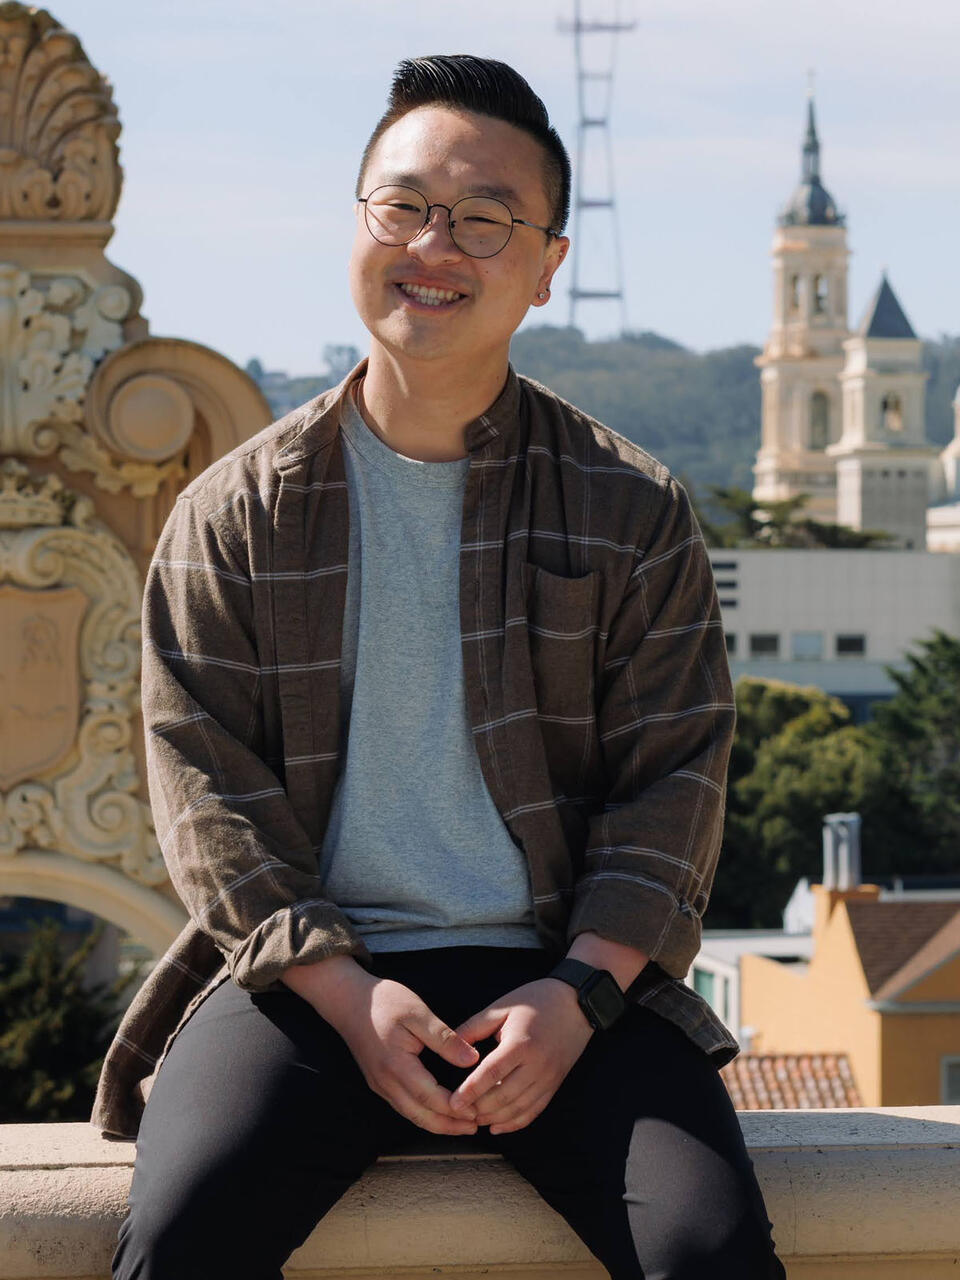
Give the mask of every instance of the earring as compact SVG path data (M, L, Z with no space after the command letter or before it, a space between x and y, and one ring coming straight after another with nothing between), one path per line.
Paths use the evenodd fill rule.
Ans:
M549 290L545 291L540 291L537 295L538 299L542 300L548 296Z

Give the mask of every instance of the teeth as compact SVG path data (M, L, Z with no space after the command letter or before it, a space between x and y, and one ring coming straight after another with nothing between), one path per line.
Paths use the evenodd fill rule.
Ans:
M420 302L435 306L458 299L461 295L456 291L438 289L434 287L427 287L412 283L402 282L399 287L409 296L416 298Z

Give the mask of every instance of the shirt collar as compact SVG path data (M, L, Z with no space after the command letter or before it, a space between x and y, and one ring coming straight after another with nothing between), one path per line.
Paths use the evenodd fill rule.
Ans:
M330 445L339 431L340 407L353 382L364 374L368 361L364 357L336 387L326 390L306 405L300 431L276 454L275 465L280 472L292 468L311 455ZM488 447L495 456L505 453L507 444L514 436L521 398L520 381L513 367L509 363L506 381L496 400L479 416L466 425L464 440L469 455Z

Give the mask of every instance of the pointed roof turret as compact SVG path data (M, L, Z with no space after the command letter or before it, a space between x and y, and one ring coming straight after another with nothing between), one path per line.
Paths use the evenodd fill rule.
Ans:
M916 339L916 335L888 281L884 272L879 286L867 307L858 330L858 335L869 338L901 338Z
M820 176L820 146L816 128L812 90L808 98L807 127L803 142L801 180L779 217L779 225L844 225L845 217L838 212L831 194L823 187Z

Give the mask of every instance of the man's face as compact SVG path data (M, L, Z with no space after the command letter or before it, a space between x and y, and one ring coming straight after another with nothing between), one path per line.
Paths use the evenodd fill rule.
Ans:
M349 265L350 288L358 313L375 340L399 360L462 359L471 363L506 355L511 337L530 305L542 305L536 293L549 288L550 279L564 257L569 241L517 224L506 247L492 258L473 258L463 253L451 240L445 209L432 209L430 224L411 243L390 247L375 240L365 225L363 205L358 203L356 233ZM368 162L361 193L364 197L380 185L407 185L421 192L429 202L450 206L467 195L495 195L507 204L513 215L546 227L552 222L543 176L543 150L534 138L504 121L440 106L425 106L409 112L381 136ZM432 306L411 295L412 285L457 292L457 299Z

